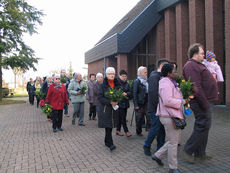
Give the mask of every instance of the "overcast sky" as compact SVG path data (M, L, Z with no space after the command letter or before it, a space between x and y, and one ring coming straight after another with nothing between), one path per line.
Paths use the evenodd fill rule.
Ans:
M43 10L46 15L42 19L43 25L38 27L39 34L35 34L31 36L25 36L26 43L34 49L37 57L42 58L37 67L38 71L36 72L31 71L27 73L27 77L45 76L53 70L64 68L67 69L71 61L74 71L79 71L85 74L87 70L81 69L88 66L84 64L84 53L95 45L117 22L137 4L139 0L67 0L63 1L59 0L27 0L28 3L40 10Z

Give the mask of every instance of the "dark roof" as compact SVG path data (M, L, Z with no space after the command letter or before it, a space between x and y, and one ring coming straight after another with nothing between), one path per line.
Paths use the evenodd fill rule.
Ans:
M158 13L169 7L179 2L181 0L140 0L140 2L111 29L94 47L85 53L85 63L90 63L105 57L113 55L119 53L129 53L143 38L159 21L162 16Z
M119 33L123 31L139 14L154 0L140 0L135 7L128 12L112 29L102 37L96 45L101 42L105 40L107 38L115 34L115 33Z

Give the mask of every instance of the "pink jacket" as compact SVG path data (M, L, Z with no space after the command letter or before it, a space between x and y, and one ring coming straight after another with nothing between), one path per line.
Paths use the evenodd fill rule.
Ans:
M219 66L217 61L210 62L205 59L204 59L203 63L212 74L215 79L216 79L216 81L220 82L224 82L224 80L222 72L220 66Z
M156 114L157 116L168 117L176 117L182 119L183 119L182 108L183 101L183 97L179 88L177 87L175 87L174 83L167 77L163 77L159 82L159 101Z

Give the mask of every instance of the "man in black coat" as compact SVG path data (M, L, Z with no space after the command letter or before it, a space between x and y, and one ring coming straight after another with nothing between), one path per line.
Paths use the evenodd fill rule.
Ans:
M148 94L148 114L150 115L152 123L151 127L147 136L143 147L145 155L150 156L151 156L151 152L150 151L151 145L155 137L157 136L157 150L163 146L165 142L165 132L164 127L161 123L158 116L156 116L157 106L159 101L158 99L158 95L159 81L161 78L161 70L164 64L170 63L169 62L169 61L165 59L160 59L157 64L158 69L155 71L151 72L150 76L148 80L149 87Z

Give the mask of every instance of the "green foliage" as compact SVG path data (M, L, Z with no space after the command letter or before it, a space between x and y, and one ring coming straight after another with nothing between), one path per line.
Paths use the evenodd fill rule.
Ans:
M42 11L40 11L33 7L23 0L1 0L0 23L0 66L6 69L12 68L19 68L25 71L31 69L36 70L34 64L38 62L38 58L35 57L34 52L29 46L24 43L23 39L23 35L26 33L32 34L37 33L36 28L36 24L42 24L41 17L44 15Z
M60 78L61 83L65 84L66 82L66 77L65 76L61 76L61 80Z
M183 80L182 79L180 84L179 87L182 93L184 99L188 99L190 95L191 96L193 93L193 89L194 87L192 82L190 82L190 78L188 81Z
M36 96L40 99L38 100L42 100L44 96L44 93L40 91L35 91Z
M128 83L130 87L131 88L134 82L133 80L128 80Z
M47 117L50 116L50 115L52 111L52 106L50 104L46 104L42 107L42 111Z
M175 81L180 85L183 79L182 76L178 76L177 80Z
M82 94L85 94L87 89L87 86L85 85L80 89Z
M112 88L108 91L110 92L106 92L105 95L110 101L115 102L120 102L121 100L125 98L128 99L126 96L123 96L123 91L120 89L114 89Z

